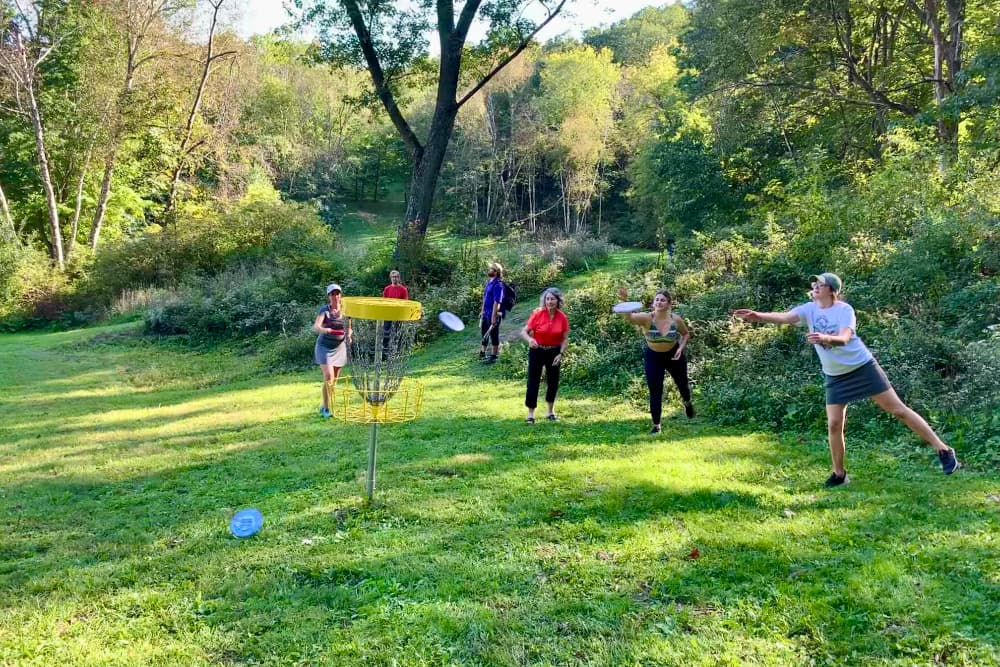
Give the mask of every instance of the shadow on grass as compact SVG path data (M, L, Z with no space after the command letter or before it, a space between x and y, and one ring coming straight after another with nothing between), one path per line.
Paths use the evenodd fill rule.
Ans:
M244 663L304 660L334 664L378 664L447 655L454 662L490 664L656 663L655 647L669 643L677 653L667 664L692 664L712 653L720 661L836 664L853 661L932 660L936 651L966 652L986 665L998 642L996 551L977 537L996 533L996 520L968 501L948 506L946 488L918 490L905 478L875 492L863 484L841 493L826 492L796 467L821 455L770 442L765 449L702 424L681 422L658 439L643 435L645 417L614 421L594 416L528 428L519 419L471 418L465 405L451 413L381 430L378 502L369 508L359 501L367 428L282 416L243 425L198 429L174 437L209 441L182 461L159 458L169 442L144 450L142 439L126 436L109 449L89 445L67 458L76 467L49 478L39 475L58 458L8 479L0 503L0 605L14 615L39 602L57 614L92 615L99 638L129 631L113 620L169 617L163 625L212 630L198 640L211 657ZM237 508L252 504L264 511L265 529L255 538L239 542L227 534L227 520ZM171 402L189 420L204 413L183 405L199 396L194 389L175 388L155 395L136 394L140 408ZM211 390L222 401L239 392L288 382L288 378L269 378ZM96 396L67 406L74 420L109 405ZM82 466L103 451L119 466L111 476ZM30 433L34 415L22 410L14 414L17 433ZM59 435L61 448L88 431L75 425ZM54 444L23 443L15 449L25 454ZM149 421L119 419L118 430ZM163 415L155 426L167 426L178 417Z

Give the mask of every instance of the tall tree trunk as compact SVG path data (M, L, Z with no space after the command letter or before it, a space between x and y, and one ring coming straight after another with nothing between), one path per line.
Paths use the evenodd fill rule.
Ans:
M105 162L105 166L100 193L97 202L89 238L89 248L96 250L102 229L112 185L112 181L119 147L117 137L115 137Z
M7 237L9 233L10 242L19 246L19 240L16 229L2 185L0 185L0 220L3 224L3 231L0 238ZM9 226L9 232L7 229Z
M74 211L71 223L71 229L67 244L67 249L66 253L67 259L71 257L74 250L77 237L80 217L82 209L83 194L87 172L91 158L93 143L87 150L78 180L75 195Z
M28 104L28 114L33 128L40 175L45 193L49 217L49 226L51 255L60 271L64 270L65 266L62 237L60 228L58 208L49 168L41 112L35 93L35 75L34 68L29 65L20 35L15 32L17 51L20 57L23 70L26 74L24 91Z
M406 220L417 223L414 229L422 238L426 233L437 183L453 130L458 108L453 105L439 104L426 145L413 159L413 168L409 190L409 200L406 211Z
M922 8L916 5L916 0L909 0L910 5L919 15L929 30L933 51L933 76L935 104L938 112L936 122L940 151L939 168L942 173L946 173L957 156L959 119L951 114L947 108L949 99L956 92L956 79L962 68L962 52L964 44L963 30L965 18L966 0L944 0L946 26L942 25L940 0L924 0Z
M437 182L458 111L470 98L476 94L501 70L526 48L536 34L558 15L567 0L559 0L559 4L547 11L547 17L522 39L516 48L504 58L459 100L457 94L463 52L468 33L480 9L482 0L466 0L456 20L455 5L451 0L439 0L435 2L440 49L436 104L426 143L422 145L403 115L395 99L371 32L374 17L378 15L379 9L366 3L364 12L358 0L340 0L340 6L347 15L358 39L358 44L378 96L398 133L410 152L413 168L407 200L406 214L397 238L396 259L402 259L404 245L422 246L426 232Z

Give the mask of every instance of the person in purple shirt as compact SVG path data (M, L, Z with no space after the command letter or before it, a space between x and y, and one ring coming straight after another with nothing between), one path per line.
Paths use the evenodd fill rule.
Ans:
M491 364L497 361L499 349L499 337L500 323L503 317L502 304L504 293L504 288L502 280L503 268L498 262L491 262L488 267L487 274L489 279L485 287L482 308L480 315L482 340L479 355L480 359L486 364ZM487 357L487 338L492 346L492 353Z

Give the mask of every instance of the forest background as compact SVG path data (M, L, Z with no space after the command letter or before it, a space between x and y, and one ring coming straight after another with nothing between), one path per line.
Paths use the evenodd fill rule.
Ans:
M804 300L809 274L833 270L845 278L847 299L858 311L862 335L892 374L895 386L974 464L1000 463L1000 22L985 0L765 2L706 0L648 9L611 26L531 45L461 108L438 183L428 234L404 261L413 293L432 312L442 308L475 317L484 261L499 258L526 296L627 246L657 251L630 266L624 279L594 278L567 300L575 331L566 366L567 382L589 390L641 395L638 342L608 311L619 284L643 299L665 284L697 332L691 347L698 406L712 419L794 430L823 430L824 416L813 354L797 331L748 327L727 315L738 306L781 310ZM288 32L244 40L218 19L226 0L0 2L0 328L74 327L113 317L143 316L150 335L181 336L193 345L240 344L270 356L275 367L309 362L308 327L325 283L335 278L350 293L375 293L394 261L395 237L355 246L337 239L343 224L402 224L411 165L405 144L371 92L368 72L335 59L324 36L310 44ZM411 126L425 130L434 111L435 59L428 55L399 72L396 92ZM462 86L470 87L491 56L488 46L468 46ZM890 419L862 406L864 428L881 435ZM513 376L524 371L511 359L502 369ZM909 437L886 428L888 440Z

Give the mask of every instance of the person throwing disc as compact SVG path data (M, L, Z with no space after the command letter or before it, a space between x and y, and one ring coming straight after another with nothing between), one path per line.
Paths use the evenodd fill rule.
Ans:
M849 478L845 466L845 423L848 404L870 398L882 409L895 417L936 450L944 473L949 475L961 467L953 449L944 443L921 416L902 402L895 392L883 370L857 334L855 310L840 298L843 281L834 273L823 273L812 277L810 302L797 306L786 312L759 312L749 309L738 309L732 314L744 321L804 325L808 330L807 339L813 346L819 358L824 373L829 446L832 462L832 472L824 485L831 487L849 483Z
M667 290L659 290L654 297L651 312L621 312L615 309L624 318L640 328L645 339L644 358L645 377L649 392L650 413L653 424L650 434L661 433L661 417L665 372L670 374L682 399L686 416L693 419L695 412L691 399L687 367L687 361L684 350L690 338L690 331L682 316L672 312L672 300ZM619 289L619 296L623 302L627 300L627 289Z
M528 378L525 402L527 413L526 423L534 424L542 370L546 373L546 400L548 409L546 419L550 421L559 421L554 411L554 404L558 390L560 367L562 356L568 344L569 322L562 309L563 299L561 292L555 288L546 288L540 297L539 306L531 315L519 334L528 344Z

